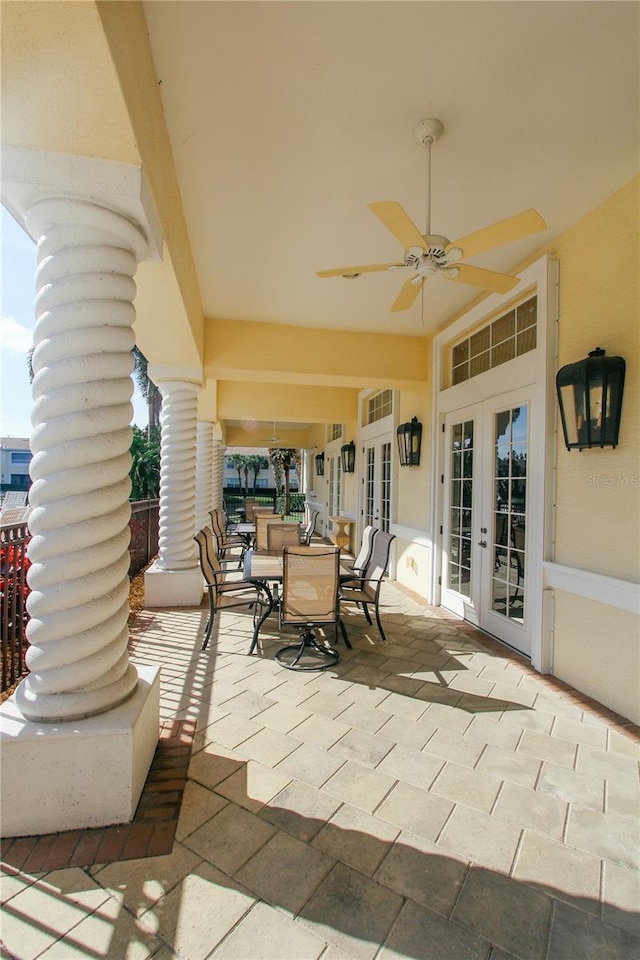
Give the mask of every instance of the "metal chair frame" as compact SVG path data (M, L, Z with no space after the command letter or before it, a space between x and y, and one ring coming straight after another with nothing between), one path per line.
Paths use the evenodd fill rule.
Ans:
M304 506L305 512L305 522L300 532L300 542L304 545L310 545L321 510L310 503L306 501Z
M227 532L224 523L224 517L222 513L219 509L213 509L209 514L211 521L211 526L217 542L217 553L220 560L224 559L228 551L236 547L240 549L239 566L241 565L247 545L246 539L239 535Z
M198 547L200 566L207 591L209 604L209 614L206 624L202 650L206 649L212 632L216 612L220 609L247 607L254 610L254 622L256 618L256 607L266 607L267 601L262 598L260 588L255 584L249 584L241 580L230 581L226 579L231 573L222 569L216 548L212 549L214 538L213 531L208 527L204 527L193 537Z
M267 537L267 528L269 523L276 521L282 521L283 517L283 513L276 513L272 511L255 511L254 518L256 528L254 544L257 550L264 551L268 550Z
M337 664L340 658L339 652L333 646L317 641L314 628L333 626L337 641L337 627L341 623L339 609L339 566L340 550L337 546L313 547L302 546L285 546L283 550L283 581L282 594L279 600L279 624L281 628L287 625L300 627L300 640L279 650L274 657L284 667L295 670L321 670ZM324 584L318 582L322 576L328 581ZM346 643L350 646L343 629ZM305 599L309 603L305 610Z
M281 554L285 546L295 546L300 545L301 541L300 536L300 525L295 523L273 520L266 523L267 549L268 553Z
M383 643L388 642L381 621L379 608L381 585L387 574L391 545L396 536L385 531L378 530L373 540L371 555L363 572L363 576L358 575L342 582L340 592L341 603L351 602L362 606L368 623L372 625L369 607L373 605L377 626Z
M342 560L343 567L349 567L355 576L364 577L366 568L371 558L374 546L375 539L379 530L371 525L366 525L363 531L359 552L353 561Z

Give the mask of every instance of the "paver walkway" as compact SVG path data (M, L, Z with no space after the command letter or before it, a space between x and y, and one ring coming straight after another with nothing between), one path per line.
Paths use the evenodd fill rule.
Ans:
M358 612L344 615L354 651L341 647L341 663L325 673L292 673L273 662L277 634L267 630L259 654L248 657L252 617L236 610L223 614L207 651L199 650L207 609L144 611L132 627L134 663L162 663L162 720L195 723L195 735L173 848L168 854L41 872L4 864L2 878L2 956L20 960L92 958L178 960L317 960L428 958L435 960L629 960L640 957L639 739L635 728L553 680L536 675L523 660L473 629L388 583L383 595L386 646Z

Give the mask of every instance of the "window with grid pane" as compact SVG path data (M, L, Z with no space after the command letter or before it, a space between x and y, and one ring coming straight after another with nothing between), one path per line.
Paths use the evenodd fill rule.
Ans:
M452 372L451 385L461 383L536 348L537 297L534 296L493 321L453 347L451 352Z
M371 424L392 414L392 390L385 390L376 394L368 399L367 408L367 423Z

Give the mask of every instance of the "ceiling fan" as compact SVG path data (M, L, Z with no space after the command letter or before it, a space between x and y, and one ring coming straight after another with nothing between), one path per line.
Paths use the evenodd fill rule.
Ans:
M271 437L262 437L258 438L259 441L269 446L276 446L280 444L284 438L277 436L276 423L275 421L273 424L273 433Z
M339 276L349 279L354 279L365 273L408 268L412 274L404 283L391 308L392 312L407 310L411 307L427 280L437 273L454 281L498 293L506 293L519 283L519 278L460 262L462 259L526 237L546 229L546 224L538 212L533 209L526 210L452 242L447 237L431 234L431 147L444 131L443 125L438 119L422 120L414 130L416 141L428 149L428 183L426 229L423 235L399 203L390 200L367 204L369 208L401 243L404 249L403 262L396 262L353 266L317 271L320 278Z

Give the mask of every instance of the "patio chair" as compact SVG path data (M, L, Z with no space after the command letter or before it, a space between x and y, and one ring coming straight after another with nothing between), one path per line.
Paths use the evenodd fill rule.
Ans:
M247 498L244 505L245 517L245 521L248 523L254 523L254 515L256 511L273 511L275 507L269 507L266 505L261 503L256 499L251 499Z
M343 580L340 591L341 603L354 603L362 607L368 623L372 624L369 607L373 606L379 632L383 643L387 642L380 616L379 608L381 585L387 573L391 545L396 536L380 529L374 536L372 553L363 572L349 580Z
M267 538L267 525L271 522L284 519L282 513L277 514L273 512L267 513L262 511L254 513L254 518L256 527L255 540L255 548L260 551L265 551L268 549Z
M208 512L211 520L211 527L217 543L217 553L220 560L225 559L228 551L235 548L239 548L240 552L238 566L241 565L247 545L246 539L239 535L226 531L224 523L224 517L221 510L215 509Z
M209 546L215 542L211 528L205 527L198 532L194 538L198 547L200 567L208 594L209 614L205 628L202 650L207 647L213 627L216 612L221 609L248 607L254 611L254 621L256 618L256 611L258 607L264 608L268 604L261 594L259 586L238 579L236 574L222 569L216 550L211 551ZM229 579L230 575L237 577L234 580Z
M372 554L375 538L380 530L370 525L364 527L360 548L357 555L354 560L342 559L341 564L343 568L347 568L351 570L355 576L363 576Z
M279 604L279 627L292 626L299 628L300 634L299 642L280 649L275 655L275 659L285 668L297 670L321 670L334 665L341 659L338 651L327 643L317 640L314 630L332 627L337 641L337 628L340 621L339 608L339 550L336 546L310 547L301 545L283 547L283 579L282 594Z
M269 553L281 555L285 546L296 546L300 544L300 527L298 523L282 522L273 520L266 523L267 545L267 549Z
M300 537L300 542L304 545L309 545L315 530L317 521L320 514L320 509L305 501L304 509L305 515L304 525L301 530Z

